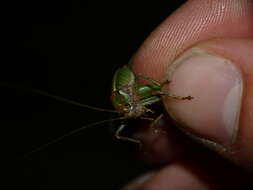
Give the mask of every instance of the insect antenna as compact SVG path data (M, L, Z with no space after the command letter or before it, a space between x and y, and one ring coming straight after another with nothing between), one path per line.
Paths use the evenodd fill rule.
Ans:
M108 109L100 108L92 106L91 106L77 102L73 100L67 99L60 96L55 95L48 93L44 91L32 89L33 92L37 94L52 98L58 101L59 101L82 107L94 110L104 112L117 113L117 111Z
M68 99L63 97L48 93L48 92L36 89L19 86L14 84L4 83L0 83L0 87L1 86L13 89L18 89L31 92L32 93L39 95L45 96L56 100L85 108L91 109L92 110L104 112L117 113L117 111L108 109L100 108L83 104L73 100ZM74 130L53 140L48 142L49 143L44 144L33 150L22 156L25 157L26 157L31 154L39 151L51 145L60 141L65 138L70 136L87 128L105 123L118 120L123 120L126 118L124 117L116 117L118 118L113 118L100 121L88 124L84 126Z
M98 111L104 112L117 113L117 111L108 109L100 108L84 104L80 103L76 101L72 100L59 96L52 94L49 93L41 90L30 88L23 87L11 84L0 83L0 85L5 87L15 89L19 89L31 92L35 94L36 94L48 97L56 100L59 101L67 103L81 107L93 110Z
M82 127L76 129L57 138L44 144L33 150L29 152L22 156L26 157L31 154L39 151L44 149L50 145L54 144L64 139L65 138L77 133L90 127L91 127L105 123L113 121L121 120L125 120L127 118L123 117L120 117L116 118L108 119L92 123L86 125Z

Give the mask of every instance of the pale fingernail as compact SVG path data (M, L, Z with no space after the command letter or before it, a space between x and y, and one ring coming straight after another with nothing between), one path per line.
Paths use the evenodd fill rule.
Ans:
M240 112L241 100L243 89L243 83L241 74L231 60L212 54L210 54L200 49L192 48L186 52L168 67L167 78L172 81L165 90L174 95L181 96L186 96L190 95L194 98L190 100L177 100L169 99L165 100L165 105L168 112L172 117L184 126L184 129L195 136L212 141L225 146L230 146L235 139L238 129Z

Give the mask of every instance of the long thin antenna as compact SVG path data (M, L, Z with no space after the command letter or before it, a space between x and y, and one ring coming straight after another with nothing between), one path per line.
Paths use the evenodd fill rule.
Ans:
M74 130L51 141L45 144L44 144L37 148L31 151L24 155L24 157L25 157L31 154L39 151L49 146L50 145L51 145L60 141L65 138L70 136L81 131L93 126L101 124L112 121L120 120L124 120L126 118L124 117L119 117L117 118L109 119L96 122L89 124Z
M106 109L102 108L95 107L83 104L72 100L68 99L55 95L48 93L44 91L38 90L31 90L35 93L45 96L52 98L56 100L68 103L82 107L98 111L105 112L117 113L117 111L113 110Z
M104 112L117 113L117 111L108 109L100 108L87 105L77 102L76 101L65 98L52 94L49 93L44 91L30 88L23 87L10 84L0 83L1 86L4 86L10 88L19 89L29 91L33 93L48 97L55 99L55 100L67 103L78 106L94 110Z

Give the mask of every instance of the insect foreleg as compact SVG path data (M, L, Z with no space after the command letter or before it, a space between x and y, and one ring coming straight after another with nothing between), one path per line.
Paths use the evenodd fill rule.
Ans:
M139 75L136 75L136 79L141 78L145 80L154 84L154 85L161 86L161 84L155 80L147 76L141 74L137 74Z
M158 95L163 96L161 97L166 97L171 98L177 100L190 100L194 98L191 96L181 96L171 95L171 94L159 91L160 92L155 93Z
M150 82L155 85L159 86L161 88L165 85L169 84L171 82L168 80L163 81L165 82L160 83L153 79L147 76L140 74L136 76L137 80L139 78L143 78L145 80Z

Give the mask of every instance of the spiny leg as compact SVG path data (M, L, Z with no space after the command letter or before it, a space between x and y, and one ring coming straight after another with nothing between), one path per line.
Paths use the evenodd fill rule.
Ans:
M183 96L185 97L173 95L163 92L159 91L155 94L161 95L159 96L164 96L178 100L190 100L194 98L191 96ZM142 78L156 85L161 87L161 88L165 85L169 84L171 82L168 80L163 81L165 82L160 83L149 77L144 75L139 74L138 76L137 74L137 78Z
M172 95L168 93L162 92L158 92L157 94L161 96L162 96L175 99L178 100L190 100L194 98L191 96L180 96Z
M161 88L165 85L169 84L171 82L168 80L163 81L165 82L160 83L149 77L141 74L140 74L135 77L140 78L142 78L160 87ZM178 100L190 100L194 98L191 96L185 96L185 97L173 95L159 91L156 93L161 96L164 96L172 98Z
M141 78L154 84L160 86L160 83L149 77L141 74L139 74L135 77L138 78L136 79Z
M139 73L136 77L136 79L141 78L154 84L158 86L161 86L161 84L153 79L147 76L140 74Z
M161 88L165 85L169 84L171 82L168 80L163 81L165 82L160 83L153 79L147 76L140 74L139 74L135 77L138 79L139 78L143 78L143 79L152 83L156 85L161 87Z
M115 137L118 139L128 141L135 143L136 143L138 144L140 149L141 149L142 145L141 141L140 140L129 137L121 136L120 133L122 132L126 125L125 124L121 124L119 128L117 130L115 134Z
M160 114L150 125L150 127L153 131L154 129L154 131L157 135L158 133L167 134L167 132L165 130L157 128L156 125L162 118L164 115L165 114Z

